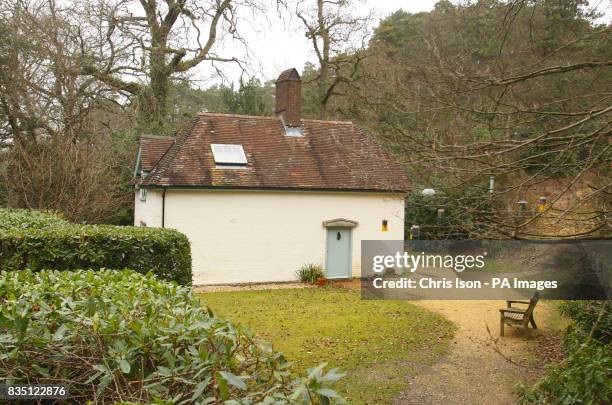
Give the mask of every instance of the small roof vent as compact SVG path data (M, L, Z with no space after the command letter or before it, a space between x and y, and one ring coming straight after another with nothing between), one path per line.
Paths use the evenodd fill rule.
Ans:
M228 144L211 144L211 148L216 165L228 165L243 166L247 164L247 159L244 151L242 145Z
M278 117L280 118L285 134L285 136L292 137L302 137L304 136L302 127L300 126L288 126L285 121L283 116Z
M302 128L298 127L285 127L285 135L289 137L303 137L303 133Z

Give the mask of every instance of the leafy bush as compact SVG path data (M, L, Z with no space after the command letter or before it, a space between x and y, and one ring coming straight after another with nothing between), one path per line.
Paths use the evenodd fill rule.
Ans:
M606 301L591 301L586 300L582 301L565 301L560 306L560 312L574 321L570 328L571 329L577 328L577 334L587 335L590 334L592 329L592 337L605 344L610 344L612 341L612 312L610 309L611 304Z
M2 272L0 278L0 352L0 383L68 384L72 402L84 403L88 400L103 403L118 401L149 401L162 400L168 403L219 403L232 399L234 404L264 403L268 404L341 402L327 386L342 377L333 370L324 374L322 365L314 369L303 379L291 381L289 365L281 353L273 351L268 344L255 340L248 331L216 318L204 309L187 288L129 271L100 270L67 272L43 271L36 273L29 271Z
M311 284L316 282L319 277L324 277L324 273L322 268L320 265L310 264L306 264L296 271L296 275L302 283L311 283Z
M561 312L571 318L573 322L565 333L563 345L565 358L562 362L548 366L546 374L530 388L520 383L516 388L520 396L520 402L524 404L597 404L610 403L612 399L612 378L610 374L612 367L612 352L610 344L610 334L611 318L609 302L601 301L569 301L561 304Z
M583 348L571 354L562 364L549 366L544 377L537 382L531 388L519 383L517 390L520 396L520 404L603 404L612 402L612 387L610 373L612 366L612 356L610 347L594 341L582 346L582 341L575 340L572 345Z
M49 214L32 211L20 211L0 210L0 268L7 270L16 270L27 268L34 270L51 269L69 270L83 268L93 269L106 268L128 268L143 274L152 272L161 278L185 285L192 283L190 244L186 236L177 231L169 229L111 226L112 225L80 225L67 222Z
M21 209L0 209L0 230L21 229L27 229L46 228L58 226L64 226L70 223L53 213L42 211L37 211Z

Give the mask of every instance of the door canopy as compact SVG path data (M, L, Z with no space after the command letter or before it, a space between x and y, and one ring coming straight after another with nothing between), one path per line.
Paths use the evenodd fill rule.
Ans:
M336 218L338 219L326 220L328 221L323 221L323 226L326 228L353 228L357 226L359 224L355 221L354 221L342 218Z

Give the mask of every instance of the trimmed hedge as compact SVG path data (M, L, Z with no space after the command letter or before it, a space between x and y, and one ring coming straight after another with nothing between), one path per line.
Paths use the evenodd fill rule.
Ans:
M27 268L36 271L44 269L70 270L74 269L129 268L143 274L151 272L164 279L174 281L182 285L190 285L192 281L190 245L186 236L176 230L166 229L103 225L81 225L70 223L50 214L33 211L0 210L0 269L11 271Z
M326 387L343 376L333 370L323 373L324 364L310 370L307 377L294 380L289 371L290 365L281 353L273 351L269 344L255 340L248 330L218 319L204 309L188 288L158 280L152 275L143 276L128 270L120 271L101 270L97 271L43 271L36 273L29 271L1 272L0 280L0 382L12 384L69 384L70 403L147 402L185 404L326 404L343 402L335 392Z
M0 230L23 229L50 228L48 227L65 226L71 224L59 216L51 212L41 211L37 211L22 209L0 209Z

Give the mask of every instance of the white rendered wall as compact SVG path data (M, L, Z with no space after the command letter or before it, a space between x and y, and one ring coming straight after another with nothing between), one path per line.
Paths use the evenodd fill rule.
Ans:
M141 222L145 224L148 227L162 227L162 190L153 190L149 189L147 192L147 196L146 201L140 201L140 191L136 189L135 194L134 225L137 226L142 226Z
M175 190L166 191L165 224L166 228L174 228L187 235L191 243L193 263L194 284L212 284L287 281L295 280L295 272L302 264L311 263L325 265L326 229L322 226L323 221L340 218L358 221L357 227L353 228L352 243L352 269L354 277L360 274L360 253L361 240L401 240L404 236L404 197L386 193L364 193L258 191ZM145 205L136 198L135 224L142 219L149 226L161 226L161 193L150 190ZM381 225L383 219L388 220L388 232L382 232Z

